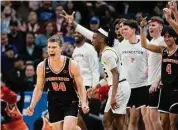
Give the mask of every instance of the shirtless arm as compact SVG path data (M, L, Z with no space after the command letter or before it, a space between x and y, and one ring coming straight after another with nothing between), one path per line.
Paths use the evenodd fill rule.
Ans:
M71 72L74 78L78 91L80 99L82 104L82 108L85 114L86 113L88 112L87 108L88 110L87 102L87 98L85 86L83 85L83 81L79 66L77 64L75 61L71 60ZM87 110L84 110L85 109Z
M35 88L33 92L32 100L30 105L27 109L26 111L27 115L31 116L32 114L33 116L34 109L36 106L36 105L40 99L43 91L44 85L44 62L41 62L37 67L37 83Z

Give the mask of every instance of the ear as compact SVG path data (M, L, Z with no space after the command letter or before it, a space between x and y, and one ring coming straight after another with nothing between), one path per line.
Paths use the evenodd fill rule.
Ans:
M160 26L160 31L164 30L163 29L163 26L161 24Z

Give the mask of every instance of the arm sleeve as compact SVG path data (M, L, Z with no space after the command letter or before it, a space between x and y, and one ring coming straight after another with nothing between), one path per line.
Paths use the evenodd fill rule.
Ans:
M93 49L92 49L89 54L88 57L89 63L91 64L89 64L92 74L92 86L96 86L98 84L99 80L99 75L100 77L99 72L99 61L97 56L97 52Z
M90 40L94 39L93 38L93 34L95 33L91 31L84 27L79 24L77 24L75 31L80 33L85 37Z
M117 62L116 64L117 59L115 58L116 56L117 55L113 52L109 50L105 51L102 57L102 58L104 62L104 65L105 63L108 67L110 71L111 70L116 67L117 67Z

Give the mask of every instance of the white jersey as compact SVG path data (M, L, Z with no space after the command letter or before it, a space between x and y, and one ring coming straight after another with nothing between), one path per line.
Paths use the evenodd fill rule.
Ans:
M76 47L73 52L72 57L75 61L79 64L83 79L83 82L85 86L90 86L95 87L99 81L99 62L98 58L97 53L94 48L91 44L85 42L81 47Z
M117 67L120 74L119 81L125 78L125 76L123 74L122 68L119 56L117 54L113 48L109 47L105 47L105 49L103 50L101 59L105 73L105 77L107 81L108 85L113 85L113 77L111 71L113 68Z
M142 48L140 41L139 42L139 43L134 44L130 44L128 40L124 40L119 44L118 48L119 52L117 52L121 54L121 59L123 67L126 77L126 78L129 83L131 87L132 88L136 88L148 85L147 79L148 77L147 71L148 67L148 54L146 49Z
M161 75L161 69L162 55L158 53L153 53L155 52L148 51L148 85L150 85L156 80L154 79L158 79L156 78ZM165 41L164 43L164 39L163 37L159 37L156 39L152 39L149 44L157 45L166 46Z

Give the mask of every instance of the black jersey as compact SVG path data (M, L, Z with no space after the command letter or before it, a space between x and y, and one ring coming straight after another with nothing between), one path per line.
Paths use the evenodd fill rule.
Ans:
M71 76L70 69L70 58L66 57L65 58L64 64L63 66L59 72L54 72L50 66L49 63L49 59L46 59L45 62L45 88L49 89L48 90L48 101L55 102L59 102L74 101L78 101L78 97L77 94L73 77Z
M178 48L172 55L168 55L168 51L166 47L163 51L162 60L162 72L161 77L163 85L170 87L174 87L178 88Z

